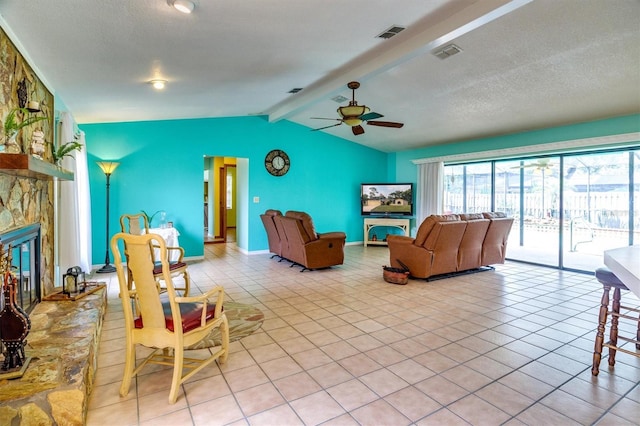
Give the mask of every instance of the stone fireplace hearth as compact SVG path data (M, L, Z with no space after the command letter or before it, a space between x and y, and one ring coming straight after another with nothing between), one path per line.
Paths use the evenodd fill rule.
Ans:
M36 305L30 315L32 327L27 339L26 354L32 359L23 377L13 380L0 380L0 425L22 424L65 425L81 425L85 424L88 396L92 390L97 364L98 347L104 314L107 306L106 288L101 288L96 292L76 301L44 301Z

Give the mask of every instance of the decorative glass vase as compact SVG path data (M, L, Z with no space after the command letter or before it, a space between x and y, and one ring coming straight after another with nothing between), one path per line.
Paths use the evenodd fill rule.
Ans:
M168 226L166 218L166 213L165 211L161 211L157 214L159 214L159 228L167 228Z

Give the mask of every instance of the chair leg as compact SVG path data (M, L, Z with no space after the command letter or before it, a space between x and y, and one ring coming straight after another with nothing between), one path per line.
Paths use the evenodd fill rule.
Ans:
M185 268L184 274L183 272L183 277L185 284L184 298L189 296L190 286L190 278L187 270Z
M123 398L128 395L135 366L135 345L127 341L127 345L125 351L125 364L122 383L120 389L120 394Z
M610 339L609 344L611 345L609 348L609 358L608 362L610 366L615 366L615 361L616 351L618 336L618 328L620 308L620 303L621 293L620 288L616 287L614 290L612 306L611 326L610 333Z
M178 394L182 381L182 375L184 363L184 349L182 345L178 345L174 350L174 367L172 379L172 383L170 392L169 397L169 403L173 404L177 401Z
M222 344L222 349L225 352L218 359L219 363L223 364L227 361L229 350L229 328L228 321L225 314L220 328Z
M598 325L594 348L592 372L592 375L597 376L599 372L599 366L601 359L604 337L605 327L607 318L609 299L610 286L605 285L600 307Z

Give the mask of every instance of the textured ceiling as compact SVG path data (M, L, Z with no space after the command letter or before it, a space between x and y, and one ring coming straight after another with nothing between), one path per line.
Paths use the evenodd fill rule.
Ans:
M405 122L402 130L363 125L367 133L354 137L347 125L341 125L323 131L384 151L396 151L466 139L496 135L640 112L640 1L636 0L430 0L342 0L197 0L193 15L183 15L170 8L165 0L116 1L112 0L0 0L0 23L36 67L45 81L72 112L79 123L254 115L267 114L270 121L286 119L314 129L331 123L309 117L337 118L334 95L352 96L345 84L354 79L363 84L356 92L357 101L386 116L382 120ZM443 61L430 53L453 41L463 51ZM375 37L394 24L408 28L388 41ZM153 78L168 79L167 87L161 92L154 91L147 82ZM297 94L286 93L294 87L305 88Z

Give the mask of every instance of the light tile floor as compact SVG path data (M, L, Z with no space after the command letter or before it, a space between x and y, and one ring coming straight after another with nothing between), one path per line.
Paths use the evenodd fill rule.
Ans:
M599 376L593 377L590 372L601 287L592 276L516 263L499 264L494 271L429 282L412 280L405 286L384 283L381 267L389 262L387 247L346 246L344 265L326 270L299 273L300 268L270 258L267 254L245 255L233 244L205 245L206 259L189 265L195 292L219 283L225 287L227 300L257 305L266 315L261 330L233 344L227 364L215 365L183 385L177 404L167 404L171 369L150 367L133 381L129 395L123 398L118 394L123 366L124 335L122 314L115 276L100 276L109 282L109 304L102 333L95 387L89 399L88 425L430 425L577 425L640 425L640 358L619 352L614 369L609 369L605 352ZM636 307L640 302L630 293L623 293L623 302ZM635 324L621 322L621 330L633 335Z

